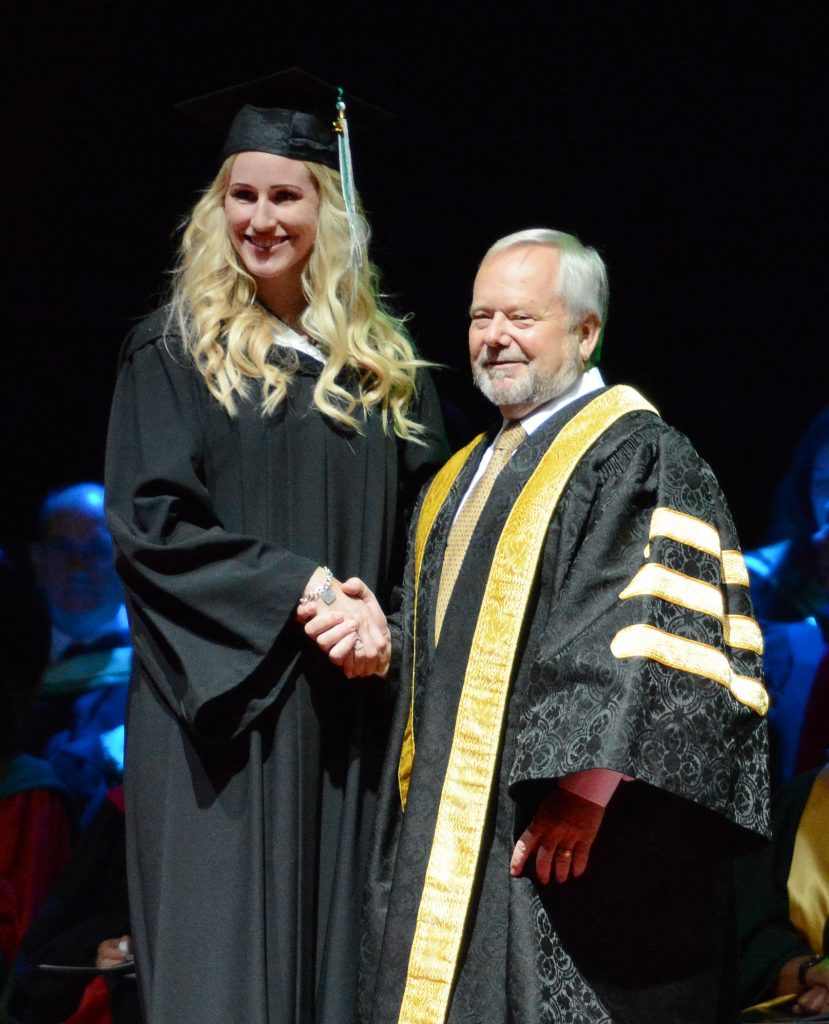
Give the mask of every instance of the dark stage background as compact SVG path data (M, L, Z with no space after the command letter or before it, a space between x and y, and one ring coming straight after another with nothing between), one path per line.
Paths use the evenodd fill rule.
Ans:
M815 5L787 5L760 15L760 5L505 4L497 16L446 2L438 6L229 3L211 14L203 4L44 3L35 1L4 15L7 126L3 131L5 268L1 537L26 534L35 504L51 486L101 475L106 423L119 343L130 326L154 306L172 261L172 231L218 164L170 111L175 101L298 63L395 113L395 127L355 143L355 173L374 227L373 253L398 311L414 311L411 330L425 355L448 366L440 386L478 422L484 411L472 395L465 366L466 312L476 262L488 244L501 234L537 224L571 230L600 249L610 267L612 297L603 368L608 380L636 383L671 422L687 432L721 478L735 511L745 547L761 541L771 494L803 429L827 400L822 300L825 169L817 156L825 130L825 38Z

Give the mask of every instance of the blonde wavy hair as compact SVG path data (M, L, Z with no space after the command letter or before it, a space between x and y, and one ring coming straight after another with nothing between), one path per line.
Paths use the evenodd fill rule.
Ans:
M314 403L323 414L359 432L361 419L372 408L379 405L385 428L390 420L396 435L416 441L424 428L406 415L415 394L417 369L428 364L418 358L401 322L385 309L379 294L377 270L366 260L360 268L349 266L351 236L338 173L318 164L304 163L318 187L320 202L316 241L301 279L307 304L300 324L326 360L314 390ZM234 156L230 156L196 204L183 231L173 282L169 327L176 327L208 388L231 416L236 414L238 397L248 395L251 381L261 381L262 413L269 414L285 399L297 362L292 350L275 345L275 319L256 299L256 282L241 263L231 243L225 222L224 203ZM346 366L357 375L356 395L335 382L338 375ZM367 242L369 227L360 213L359 228Z

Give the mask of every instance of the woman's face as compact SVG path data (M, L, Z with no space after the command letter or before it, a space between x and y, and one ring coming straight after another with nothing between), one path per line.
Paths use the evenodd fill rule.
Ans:
M260 152L249 151L238 154L233 163L224 203L225 216L231 242L249 273L258 280L270 280L291 271L297 278L302 273L315 243L320 201L316 183L307 169L301 162L284 157Z

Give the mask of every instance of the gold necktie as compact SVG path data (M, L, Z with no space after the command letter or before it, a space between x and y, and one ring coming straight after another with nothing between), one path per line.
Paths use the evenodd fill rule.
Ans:
M439 639L444 615L456 581L459 570L478 520L497 477L506 464L513 452L528 435L519 421L511 421L504 429L498 438L490 462L461 507L450 530L444 555L435 614L435 644Z

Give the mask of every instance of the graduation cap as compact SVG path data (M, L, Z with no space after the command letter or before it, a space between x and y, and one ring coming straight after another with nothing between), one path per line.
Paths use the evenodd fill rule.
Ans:
M228 131L221 152L222 159L243 151L257 151L320 164L339 171L341 176L343 195L352 228L353 255L357 263L362 263L364 245L358 238L349 133L349 121L361 128L381 125L392 120L391 116L379 108L350 96L345 97L343 90L295 67L179 103L176 109L217 136L221 132Z
M387 123L393 118L383 110L351 96L344 96L343 90L295 67L179 103L176 109L218 137L227 132L221 152L222 159L239 152L253 150L322 164L336 170L340 170L339 143L349 124L359 130Z

